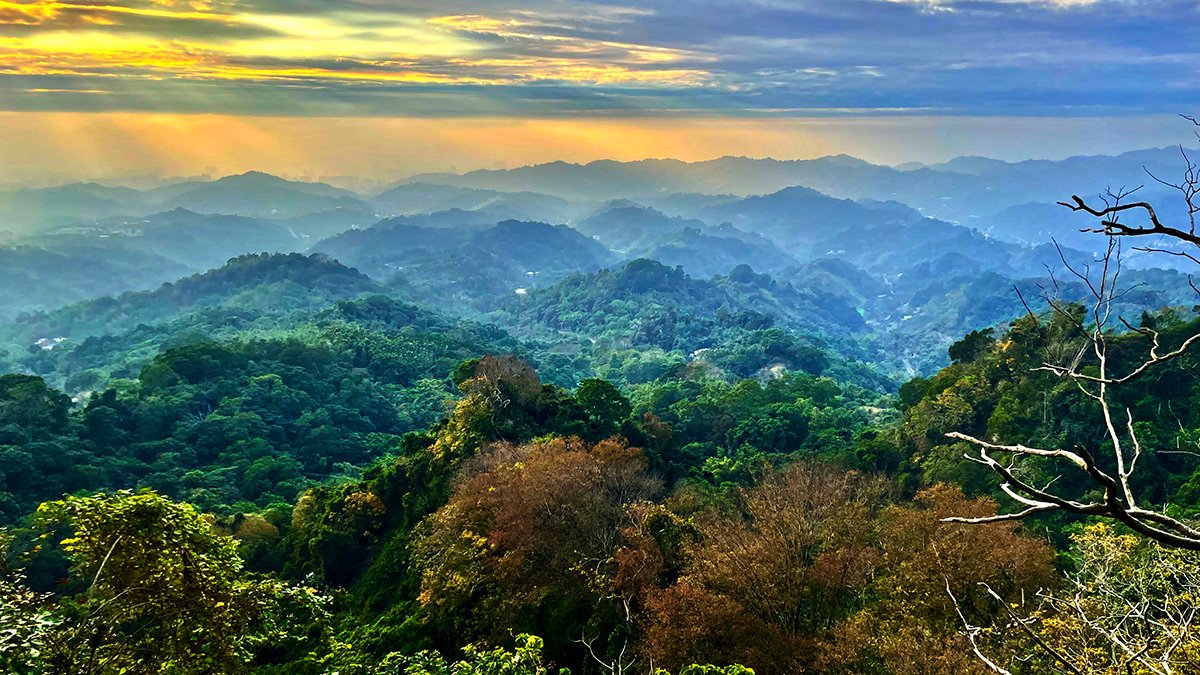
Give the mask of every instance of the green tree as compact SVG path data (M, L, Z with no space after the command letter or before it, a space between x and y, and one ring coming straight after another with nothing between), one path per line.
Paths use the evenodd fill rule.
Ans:
M58 391L48 387L42 378L28 375L2 375L0 379L0 443L6 436L19 443L31 440L41 440L64 432L71 403L70 398Z
M628 419L632 409L629 400L609 381L598 379L585 379L580 383L574 398L588 419L587 435L590 440L599 440L616 432L622 423Z
M210 524L190 505L177 503L151 492L132 493L127 491L89 497L72 497L41 505L36 518L48 534L65 531L70 535L59 542L72 564L68 588L75 592L59 597L50 609L58 622L46 641L41 657L45 673L78 675L130 673L233 673L245 671L251 658L266 645L277 646L320 612L322 601L311 589L293 587L274 581L255 579L244 572L235 540L216 534Z
M988 328L970 332L964 337L950 346L948 352L953 363L961 363L974 361L995 346L994 329Z
M554 669L544 665L542 654L543 640L536 636L521 634L515 638L516 644L512 651L502 648L488 650L469 645L463 649L464 659L451 663L437 652L426 651L404 660L404 675L547 675L555 671L561 675L571 675L568 669Z
M33 674L38 671L48 637L56 623L43 606L43 598L26 587L22 575L8 565L4 557L0 555L0 670L17 675ZM6 533L0 531L0 554L9 549L12 537Z

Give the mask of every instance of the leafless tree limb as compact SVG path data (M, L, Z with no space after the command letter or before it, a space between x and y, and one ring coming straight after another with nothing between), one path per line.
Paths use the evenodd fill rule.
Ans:
M1078 195L1060 204L1076 212L1083 212L1100 219L1100 227L1082 230L1107 236L1106 253L1094 262L1074 262L1058 247L1061 265L1092 297L1083 315L1055 297L1062 288L1052 273L1053 293L1042 296L1052 311L1064 319L1083 342L1073 356L1056 363L1048 361L1035 369L1072 382L1079 391L1097 404L1103 423L1103 437L1112 454L1103 465L1116 468L1110 473L1083 447L1050 449L992 442L959 432L948 433L948 437L970 444L975 450L965 458L989 468L1003 480L1002 489L1021 509L984 518L948 518L952 522L974 523L1019 520L1035 514L1057 511L1110 518L1163 545L1200 552L1200 530L1162 511L1141 506L1132 479L1143 451L1131 410L1115 410L1114 391L1186 355L1200 340L1200 334L1191 335L1175 347L1165 347L1159 332L1150 326L1135 326L1117 314L1116 305L1133 289L1121 287L1123 237L1153 235L1200 247L1200 235L1196 235L1195 214L1200 212L1200 168L1181 147L1184 164L1183 178L1175 183L1150 174L1156 182L1180 192L1188 208L1188 224L1182 228L1166 225L1150 202L1127 200L1141 188L1108 190L1099 196L1102 205L1093 206ZM1082 473L1101 495L1082 501L1057 493L1049 486L1040 488L1023 479L1019 470L1022 459L1046 459ZM1147 355L1123 372L1116 372L1109 350L1114 328L1120 325L1130 334L1141 335L1148 343ZM1200 263L1200 254L1153 246L1134 250L1178 256ZM1120 216L1137 212L1148 218L1149 226L1124 224ZM1200 139L1200 121L1187 117L1197 128Z

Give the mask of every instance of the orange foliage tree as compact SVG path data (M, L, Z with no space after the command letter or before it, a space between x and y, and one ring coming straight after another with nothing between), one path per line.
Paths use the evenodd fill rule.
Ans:
M976 624L999 620L1003 612L976 584L985 581L1008 600L1053 581L1052 550L1047 544L1021 534L1014 524L994 524L983 530L939 522L948 513L995 513L995 505L988 500L968 500L955 488L937 486L919 494L914 504L892 505L881 479L817 465L799 464L744 491L736 513L710 514L699 519L700 541L687 547L678 582L648 595L642 649L657 663L669 668L693 662L741 663L761 674L814 672L969 673L981 670L957 631L958 621L947 587L957 595Z
M637 505L644 505L661 491L661 484L645 472L646 462L641 450L614 439L590 445L577 438L555 438L522 445L495 443L465 466L447 504L423 522L412 545L413 561L421 580L420 601L435 623L455 641L498 640L512 630L538 632L548 636L551 655L571 649L570 642L588 637L561 635L561 625L583 625L610 632L622 625L625 607L611 580L624 529Z

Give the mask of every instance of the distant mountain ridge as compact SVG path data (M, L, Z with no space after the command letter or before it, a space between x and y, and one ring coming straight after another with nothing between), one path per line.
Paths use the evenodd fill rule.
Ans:
M29 339L43 335L63 336L75 340L91 335L124 331L142 323L159 323L174 319L198 308L224 306L277 312L322 306L335 299L342 299L382 290L378 284L361 273L325 256L290 254L246 254L230 260L223 266L145 291L129 292L113 297L102 297L48 312L39 312L23 316L14 326Z
M0 191L0 230L23 232L46 225L116 215L138 216L181 207L201 213L287 218L321 211L379 209L385 214L428 213L456 208L475 210L493 209L495 221L509 219L566 222L580 216L579 203L596 204L619 198L637 198L671 215L683 215L656 201L673 194L733 195L743 197L802 186L840 198L902 202L929 216L974 226L976 221L1022 203L1053 203L1074 193L1092 193L1109 185L1138 185L1149 181L1146 171L1169 178L1182 169L1178 148L1150 148L1113 155L1078 156L1057 160L1002 161L981 157L961 157L939 164L884 166L843 155L797 160L729 156L692 163L668 158L630 161L599 160L580 165L561 161L504 170L487 169L458 174L434 173L411 176L375 195L357 193L323 183L289 180L255 170L210 181L186 181L144 191L85 182L49 188Z
M969 225L972 219L1021 203L1058 201L1075 193L1090 194L1109 185L1137 185L1148 181L1145 170L1168 177L1182 169L1178 148L1151 148L1110 156L1072 157L1060 160L1031 160L1013 163L983 158L959 158L943 164L902 169L879 165L842 155L802 160L780 160L768 158L727 157L693 162L669 159L653 159L625 162L602 160L581 164L555 162L504 170L482 170L459 174L421 174L406 181L511 191L534 190L570 199L601 201L621 197L645 197L677 192L748 195L769 193L793 186L804 186L840 198L894 200L918 209L924 214Z

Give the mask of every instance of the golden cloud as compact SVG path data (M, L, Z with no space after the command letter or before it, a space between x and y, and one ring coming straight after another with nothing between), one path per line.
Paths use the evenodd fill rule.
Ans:
M82 22L103 25L113 25L124 15L169 19L236 22L236 16L213 12L210 4L202 2L181 3L158 0L145 4L97 4L82 2L65 2L57 0L35 0L31 2L18 2L14 0L0 0L0 24L11 24L43 27L47 29L70 28Z
M64 75L97 77L178 78L202 80L293 80L377 84L497 85L518 82L556 81L598 85L625 84L691 86L702 84L708 74L702 71L685 69L635 69L613 64L595 64L564 59L466 59L361 63L360 67L329 68L283 62L259 63L236 63L220 52L149 45L111 48L95 47L80 51L6 48L0 39L0 73L12 75Z
M23 3L0 0L0 24L26 25L30 26L42 24L53 19L58 13L51 3Z
M58 1L20 2L0 0L0 20L39 27L35 31L0 37L0 72L12 75L52 75L112 78L278 81L383 84L501 85L526 82L566 82L585 85L694 86L706 83L710 74L698 68L675 67L684 58L699 58L679 50L545 33L531 21L480 16L446 16L415 24L410 17L398 17L373 36L363 37L333 17L210 13L210 3L184 0L152 0L147 4L88 4ZM125 15L211 20L272 28L279 34L218 41L106 30ZM530 42L498 48L456 35L464 31L502 35Z

